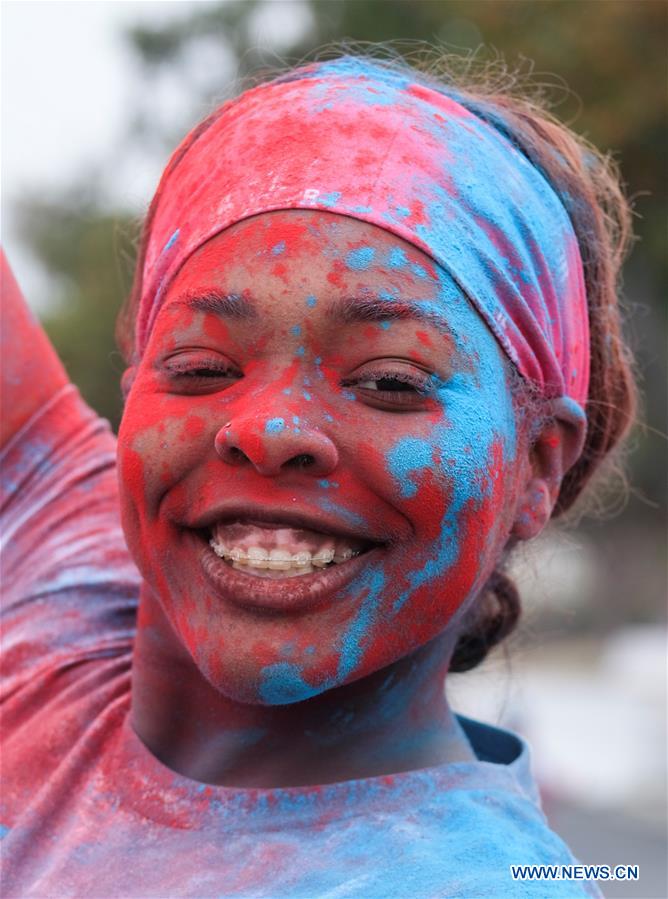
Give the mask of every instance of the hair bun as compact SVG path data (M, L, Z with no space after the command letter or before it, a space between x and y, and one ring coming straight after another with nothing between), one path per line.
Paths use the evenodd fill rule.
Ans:
M519 593L512 579L502 571L494 571L482 593L475 603L475 614L472 627L461 635L456 644L449 667L450 672L462 672L472 669L482 662L492 648L510 634L516 627L521 611L521 602Z

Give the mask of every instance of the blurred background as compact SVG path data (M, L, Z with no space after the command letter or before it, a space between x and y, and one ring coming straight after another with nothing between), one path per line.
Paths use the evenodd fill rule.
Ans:
M626 268L624 292L628 335L636 356L644 398L643 422L636 430L628 463L629 490L602 493L595 516L584 517L576 531L555 530L525 550L515 564L523 592L525 621L513 643L475 672L452 677L449 690L457 710L518 729L530 739L549 819L584 862L640 864L640 882L604 886L607 897L666 897L666 645L664 625L666 591L665 414L668 260L665 246L668 139L666 80L668 5L662 0L233 0L214 2L3 2L2 7L3 241L19 281L87 401L116 427L122 410L118 382L123 366L113 340L114 317L129 287L139 224L169 153L187 130L218 103L240 91L241 79L294 63L332 41L400 41L399 52L415 52L415 39L445 45L449 52L506 62L545 87L558 116L618 160L634 204L637 240Z

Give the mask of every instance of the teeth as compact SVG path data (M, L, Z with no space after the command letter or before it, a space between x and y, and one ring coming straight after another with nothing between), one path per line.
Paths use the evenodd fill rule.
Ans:
M272 549L269 554L269 561L267 567L271 570L289 570L292 566L292 554L284 550ZM251 547L248 552L250 557L250 551L255 548Z
M212 538L209 542L216 555L233 563L233 567L246 567L279 571L293 571L297 570L301 573L309 573L316 568L323 568L332 563L337 564L346 561L359 554L359 552L348 548L338 553L331 549L324 549L313 555L307 551L300 551L294 554L282 549L273 549L269 551L257 546L251 546L246 551L238 547L229 547L220 541Z
M359 553L350 549L345 549L339 556L335 556L334 559L335 562L347 561L354 556L358 555Z
M334 550L325 550L312 557L311 564L317 567L324 567L328 564L333 561L334 557Z
M311 563L311 554L306 551L302 551L293 555L292 558L293 565L300 567L304 567L308 566L310 569Z
M256 568L265 569L271 567L268 558L266 551L258 547L249 547L247 555L247 563L248 565ZM237 561L246 561L242 558Z

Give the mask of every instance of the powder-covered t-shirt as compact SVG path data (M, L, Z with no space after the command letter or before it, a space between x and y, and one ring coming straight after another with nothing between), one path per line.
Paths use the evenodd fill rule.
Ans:
M103 897L109 899L152 897L365 897L467 897L570 897L601 894L590 882L512 881L510 864L573 864L568 848L548 827L538 803L526 745L511 733L460 719L479 761L319 786L272 789L243 789L206 785L181 776L160 763L135 735L129 722L131 656L139 582L120 529L114 439L107 426L86 407L72 386L60 391L13 439L2 454L3 623L3 734L0 826L3 865L1 889L2 897Z

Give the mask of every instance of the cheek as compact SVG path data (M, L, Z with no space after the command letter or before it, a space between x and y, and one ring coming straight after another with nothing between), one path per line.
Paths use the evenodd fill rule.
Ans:
M118 440L118 471L123 523L129 543L141 538L141 534L149 525L154 529L162 497L177 485L203 454L208 437L208 419L203 409L194 408L190 397L162 396L146 389L140 379L131 393L123 415Z
M361 668L371 671L427 642L446 628L459 608L479 592L494 566L507 536L508 529L505 511L512 488L513 468L505 465L502 442L497 440L491 447L488 467L471 483L462 484L462 472L455 467L426 469L411 479L411 495L401 501L401 511L412 522L417 537L392 559L383 575L368 580L361 613L348 631L344 645L359 652ZM357 629L359 637L351 640Z
M466 383L452 383L441 405L441 414L424 420L412 433L395 438L386 449L378 441L364 446L362 453L372 471L385 478L386 496L411 526L414 537L398 545L389 555L383 569L369 574L362 588L360 610L341 641L342 669L372 671L418 647L444 630L460 607L479 592L494 567L506 542L517 491L517 448L512 404L501 373L503 390L497 393L495 406L484 406L473 374Z

